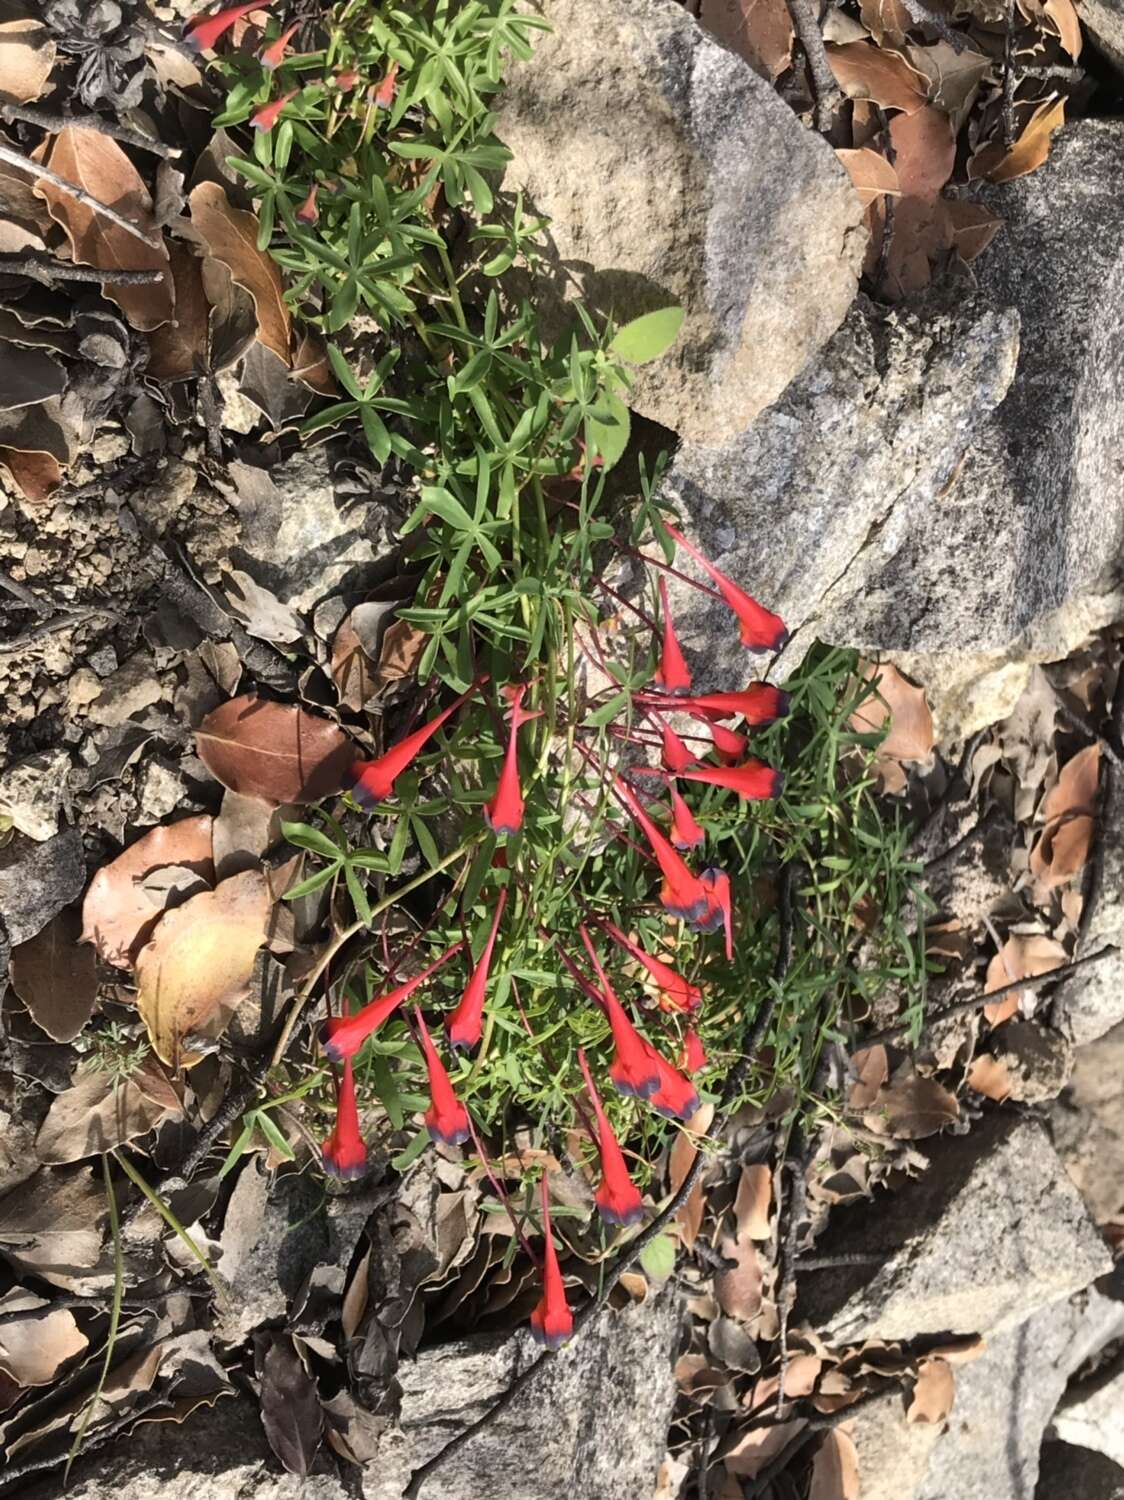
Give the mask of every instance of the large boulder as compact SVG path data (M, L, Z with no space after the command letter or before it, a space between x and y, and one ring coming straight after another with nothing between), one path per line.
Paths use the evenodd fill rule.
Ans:
M521 190L534 213L550 217L548 275L538 290L547 316L560 321L563 300L572 294L619 322L675 302L685 308L685 327L672 351L639 371L631 403L637 411L696 442L721 442L737 434L781 393L841 322L855 293L865 245L861 203L833 153L744 62L710 38L676 0L544 0L539 9L553 29L536 37L533 58L508 68L496 132L514 154L502 184L507 192Z
M1076 1049L1074 1070L1068 1086L1051 1108L1050 1121L1055 1143L1070 1175L1098 1224L1124 1223L1124 1023L1093 1042ZM1119 1006L1124 976L1118 976L1116 991L1106 993ZM1118 962L1118 954L1106 962Z
M1109 62L1118 73L1124 74L1124 0L1076 0L1078 12L1084 27L1095 47Z

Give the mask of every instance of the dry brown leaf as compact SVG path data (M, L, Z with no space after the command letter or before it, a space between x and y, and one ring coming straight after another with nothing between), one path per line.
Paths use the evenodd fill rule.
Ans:
M278 804L306 804L340 792L357 753L354 745L335 723L296 706L271 701L250 693L228 701L205 717L196 733L198 754L214 777L231 790Z
M928 96L928 81L900 54L865 41L855 41L840 45L829 44L826 48L829 63L836 80L845 95L853 99L869 99L885 108L897 109L909 113L921 108Z
M784 1394L790 1399L809 1396L815 1388L823 1366L823 1359L816 1354L800 1353L791 1357L786 1367L783 1382Z
M1043 822L1047 824L1056 819L1082 813L1091 815L1095 812L1099 785L1100 763L1100 746L1094 743L1074 755L1060 771L1057 782L1044 797L1040 813Z
M1034 112L1020 136L1009 151L1005 151L1001 138L994 139L977 151L968 164L969 179L985 178L994 183L1007 182L1034 171L1048 159L1052 136L1065 122L1065 98L1046 99Z
M82 940L82 914L76 906L61 910L36 936L12 949L10 974L12 986L38 1026L56 1042L69 1042L80 1033L91 1015L97 991L95 950Z
M889 1075L888 1057L885 1046L877 1045L855 1053L852 1059L852 1066L857 1080L852 1087L849 1098L849 1107L855 1111L867 1108L874 1102L880 1088L887 1082Z
M701 25L727 47L739 55L764 77L772 82L790 66L794 39L793 25L785 0L702 0L699 20Z
M837 1428L829 1432L814 1456L808 1500L860 1500L860 1479L858 1455L854 1442L846 1432Z
M1043 9L1054 25L1062 46L1075 62L1081 54L1083 41L1080 23L1077 12L1071 0L1044 0Z
M195 816L153 829L95 874L84 899L82 941L93 943L102 959L120 968L131 968L136 951L147 941L162 913L143 889L145 879L156 870L170 866L187 867L209 883L213 878L212 851L212 819L208 816Z
M934 1079L917 1074L908 1061L900 1068L892 1081L880 1090L872 1107L863 1117L866 1127L877 1133L889 1135L895 1139L921 1139L934 1134L959 1118L959 1106L954 1096Z
M914 686L894 666L859 660L859 671L862 678L877 681L876 693L858 708L849 721L850 726L863 734L881 730L890 719L890 731L880 747L880 755L902 761L924 761L932 752L935 742L932 717L923 688Z
M1017 980L1039 976L1062 966L1068 961L1065 949L1053 939L1039 935L1024 935L1014 934L1008 938L1001 949L990 960L985 981L985 993L1000 989ZM984 1006L984 1014L993 1027L1013 1015L1018 1010L1021 997L1019 991L1003 1000Z
M908 1422L938 1424L946 1420L953 1407L955 1395L955 1379L951 1365L942 1358L925 1358L920 1362L917 1378L906 1414Z
M974 1059L966 1075L967 1084L977 1092L997 1102L1001 1102L1011 1095L1012 1082L1006 1062L983 1052Z
M338 693L340 704L358 714L378 687L375 665L364 651L362 641L353 626L349 616L342 621L332 642L331 674Z
M946 199L943 206L950 229L952 246L966 263L970 263L986 249L1005 222L981 204L964 199Z
M714 1105L703 1104L685 1123L686 1128L678 1134L670 1152L668 1167L670 1189L673 1194L678 1191L695 1161L699 1149L693 1137L705 1134L714 1118ZM686 1250L690 1250L694 1245L701 1225L705 1204L701 1178L695 1184L676 1216L680 1240Z
M729 1383L728 1371L713 1366L705 1356L691 1353L680 1356L674 1367L675 1379L685 1394L701 1398Z
M281 821L293 821L296 808L279 807L256 797L247 797L228 789L224 794L220 811L213 824L212 837L215 878L221 880L245 870L256 868L268 850L281 839ZM278 888L277 871L267 872L278 900L284 888Z
M836 154L848 173L863 205L868 206L884 195L896 196L901 192L897 172L885 156L870 147L863 147L859 149L837 149Z
M126 286L102 283L102 294L119 305L130 325L141 331L154 330L173 316L173 293L166 247L149 245L47 180L37 180L34 191L46 202L52 217L65 228L75 261L104 270L156 270L166 273L158 283ZM54 138L46 162L52 171L83 189L145 231L155 231L152 201L140 175L118 142L98 131L68 126Z
M44 92L55 61L56 46L46 27L37 21L25 18L0 22L0 103L25 104L39 99Z
M172 1068L191 1067L205 1055L194 1047L193 1040L212 1041L220 1036L248 992L257 952L264 942L272 901L268 885L260 871L246 871L221 882L214 891L203 892L161 917L150 942L137 954L137 1005L158 1057Z
M890 124L889 132L894 151L894 166L903 196L924 199L935 198L948 181L955 162L956 145L948 114L929 103L910 114L895 116Z
M734 1213L739 1239L747 1235L750 1239L765 1241L771 1236L770 1211L772 1200L772 1174L768 1166L760 1163L742 1168L734 1205Z
M226 267L235 283L248 291L254 301L258 322L258 339L288 366L290 361L290 314L284 301L282 280L275 262L256 246L258 223L254 215L234 207L221 186L213 182L202 182L192 189L189 198L192 223L209 255Z
M63 1364L88 1348L88 1339L79 1329L72 1313L64 1308L52 1310L48 1301L20 1288L14 1288L0 1300L0 1369L23 1388L47 1385L55 1380ZM32 1312L42 1308L42 1316L13 1319L7 1315L19 1312Z
M182 243L171 240L168 249L174 296L173 318L149 335L149 360L145 374L162 383L170 383L198 376L207 369L210 308L203 288L201 259Z
M860 14L862 22L881 48L887 41L896 46L902 45L913 23L907 9L901 0L860 0Z
M0 464L6 468L15 486L29 502L41 504L48 500L61 483L63 471L60 463L51 453L40 451L25 451L8 446L0 446Z
M72 1086L55 1097L36 1139L36 1154L45 1165L62 1165L106 1152L148 1133L166 1118L181 1113L181 1103L169 1079L151 1056L130 1079L119 1080L104 1070L80 1069Z
M714 1293L723 1311L732 1317L748 1321L760 1311L762 1302L763 1268L757 1249L751 1240L723 1236L718 1251L724 1258L735 1262L734 1269L716 1271L714 1278Z
M730 1450L725 1454L722 1460L729 1474L744 1478L754 1478L766 1464L785 1449L790 1441L807 1425L803 1418L770 1426L764 1425L751 1428L739 1434ZM748 1404L750 1410L756 1413L775 1403L779 1384L778 1377L772 1376L757 1381Z
M428 638L424 632L409 622L397 619L388 626L384 633L375 675L379 686L403 680L413 674Z
M317 332L311 331L303 334L293 356L291 378L299 381L319 394L329 397L339 395L339 387L332 372L325 342Z
M958 52L947 42L939 41L929 46L910 46L907 50L911 63L928 78L930 102L949 115L955 134L959 132L969 113L983 81L993 65L990 58L966 45Z
M739 1322L724 1316L718 1316L711 1321L707 1334L707 1343L713 1355L728 1369L748 1374L757 1374L761 1367L761 1359L756 1342Z

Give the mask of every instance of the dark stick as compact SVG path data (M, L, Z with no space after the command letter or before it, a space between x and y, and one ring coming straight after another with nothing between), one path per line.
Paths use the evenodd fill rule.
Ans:
M179 148L169 146L144 133L93 114L87 115L58 114L25 105L5 104L0 107L0 115L6 122L21 121L43 129L55 135L67 128L88 129L164 158L175 159L183 154Z
M164 272L157 270L100 269L56 260L48 261L38 257L28 256L14 258L0 257L0 273L27 276L48 284L58 280L123 285L151 284L163 280Z
M41 616L50 613L51 605L22 584L9 576L6 572L0 571L0 587L22 603Z
M48 181L71 197L117 225L133 237L154 248L161 248L163 244L163 233L145 231L113 208L43 164L37 162L9 145L0 142L0 160L39 179Z
M779 1325L779 1380L776 1404L778 1420L785 1412L784 1382L788 1364L788 1319L795 1300L797 1261L797 1241L799 1226L804 1214L806 1201L806 1189L803 1130L798 1120L793 1129L785 1162L791 1177L787 1228L782 1241L782 1274L776 1302Z
M1013 57L1013 37L1015 6L1015 0L1008 0L1006 18L1004 41L1002 87L1002 114L1003 136L1005 148L1010 151L1015 139L1014 97L1017 86Z
M815 89L815 128L822 133L830 129L843 97L830 66L825 49L819 16L811 0L786 0L796 34L805 53Z
M904 7L912 20L919 25L927 25L936 31L941 40L945 41L958 55L965 48L965 39L963 35L951 27L946 19L938 13L931 10L919 0L903 0Z
M597 1296L589 1301L574 1317L573 1334L574 1339L599 1314L624 1272L660 1234L689 1197L708 1160L699 1149L678 1190L646 1229L620 1251ZM478 1419L453 1437L425 1463L412 1472L402 1500L415 1500L426 1480L456 1451L467 1444L476 1433L491 1424L556 1356L556 1352L545 1348ZM709 1132L713 1138L719 1137L751 1064L753 1052L766 1026L755 1023L743 1048L742 1056L726 1078L718 1112ZM774 979L782 980L789 964L791 937L791 915L789 908L792 885L791 866L782 872L779 906L778 952L774 967Z

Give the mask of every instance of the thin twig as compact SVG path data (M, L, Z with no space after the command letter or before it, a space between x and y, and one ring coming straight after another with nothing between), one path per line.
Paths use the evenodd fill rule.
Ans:
M1035 976L1028 976L989 992L982 992L926 1017L923 1023L923 1031L948 1019L971 1013L984 1005L993 1003L1013 993L1036 989L1046 983L1067 979L1077 970L1101 960L1118 951L1115 944L1106 944L1094 953L1074 960L1068 964ZM877 1044L891 1043L906 1037L912 1029L908 1022L885 1028L862 1039L860 1045L865 1049Z
M165 273L159 270L100 269L92 266L82 266L59 260L48 260L34 256L16 257L0 256L0 274L27 276L49 285L61 280L118 285L152 284L162 280Z
M51 613L51 604L14 579L4 571L0 570L0 587L40 616Z
M1004 40L1001 109L1004 145L1007 151L1011 151L1015 138L1015 124L1014 97L1018 82L1013 57L1013 39L1015 8L1015 0L1007 0Z
M0 654L13 654L37 643L42 639L100 617L116 621L119 617L115 611L102 607L89 607L68 611L27 630L9 641L0 641Z
M966 45L965 37L948 24L948 20L937 12L930 9L919 0L903 0L903 5L910 17L916 24L928 26L959 55Z
M578 1337L602 1309L624 1273L662 1232L687 1200L709 1160L700 1149L680 1185L649 1225L620 1251L597 1293L574 1317L572 1338ZM477 1420L454 1436L426 1462L412 1472L402 1500L415 1500L426 1480L456 1452L500 1416L556 1356L555 1350L544 1349ZM711 1138L720 1137L752 1061L756 1041L765 1029L755 1023L742 1049L742 1057L727 1076L718 1110L710 1131ZM789 966L791 937L791 915L789 904L792 883L790 866L782 872L777 956L774 966L774 978L778 986Z
M787 1229L782 1241L781 1278L776 1300L779 1328L779 1379L776 1401L777 1419L783 1418L786 1407L784 1384L788 1363L788 1318L795 1301L797 1260L797 1239L806 1204L806 1189L803 1130L798 1120L793 1129L785 1162L791 1178Z
M43 164L36 162L6 143L0 143L0 160L40 180L46 180L80 203L85 205L117 225L133 237L154 248L161 248L163 244L163 235L149 232L141 228L110 206Z
M889 1257L889 1251L876 1253L852 1252L826 1256L818 1256L810 1255L797 1258L796 1267L800 1272L879 1264L885 1262Z
M829 131L843 99L843 95L832 72L825 48L819 17L811 0L786 0L796 34L805 53L815 92L815 128L822 133Z
M84 115L58 114L25 105L5 104L0 107L0 115L6 122L21 121L56 134L67 128L91 130L167 159L176 159L182 155L182 149L168 145L145 133L94 114Z

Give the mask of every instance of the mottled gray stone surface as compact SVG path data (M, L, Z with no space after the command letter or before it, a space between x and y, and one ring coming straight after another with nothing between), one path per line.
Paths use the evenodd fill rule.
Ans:
M898 1339L945 1333L999 1334L1025 1320L1032 1311L1064 1299L1110 1269L1111 1258L1039 1120L1004 1111L983 1118L966 1137L946 1136L924 1144L932 1164L919 1178L869 1204L836 1210L824 1253L876 1252L879 1262L806 1277L798 1313L837 1344L867 1338Z
M1119 1361L1114 1361L1105 1372L1067 1392L1053 1418L1052 1433L1061 1441L1101 1453L1115 1463L1124 1466L1124 1372Z
M574 295L619 322L674 302L687 311L682 334L670 354L637 371L633 409L694 441L721 441L738 432L782 391L839 325L855 293L866 237L859 200L833 153L744 62L712 40L676 0L544 0L537 5L554 30L537 38L532 60L508 68L496 133L514 153L502 185L549 219L552 272L541 290L549 317L551 296Z
M1070 1175L1085 1200L1094 1219L1101 1224L1124 1219L1124 1023L1096 1040L1076 1049L1074 1070L1068 1086L1050 1110L1050 1123L1055 1143Z
M85 868L82 838L76 829L68 829L41 843L35 843L20 834L0 850L0 923L11 945L16 946L31 939L65 906L78 898L85 884Z
M1102 839L1103 870L1099 894L1082 951L1091 954L1107 944L1115 945L1116 951L1067 981L1055 1000L1051 1012L1052 1023L1072 1041L1080 1045L1091 1043L1124 1021L1124 787L1115 791Z
M1118 73L1124 74L1124 0L1075 0L1077 10L1085 31L1095 47L1112 65Z

